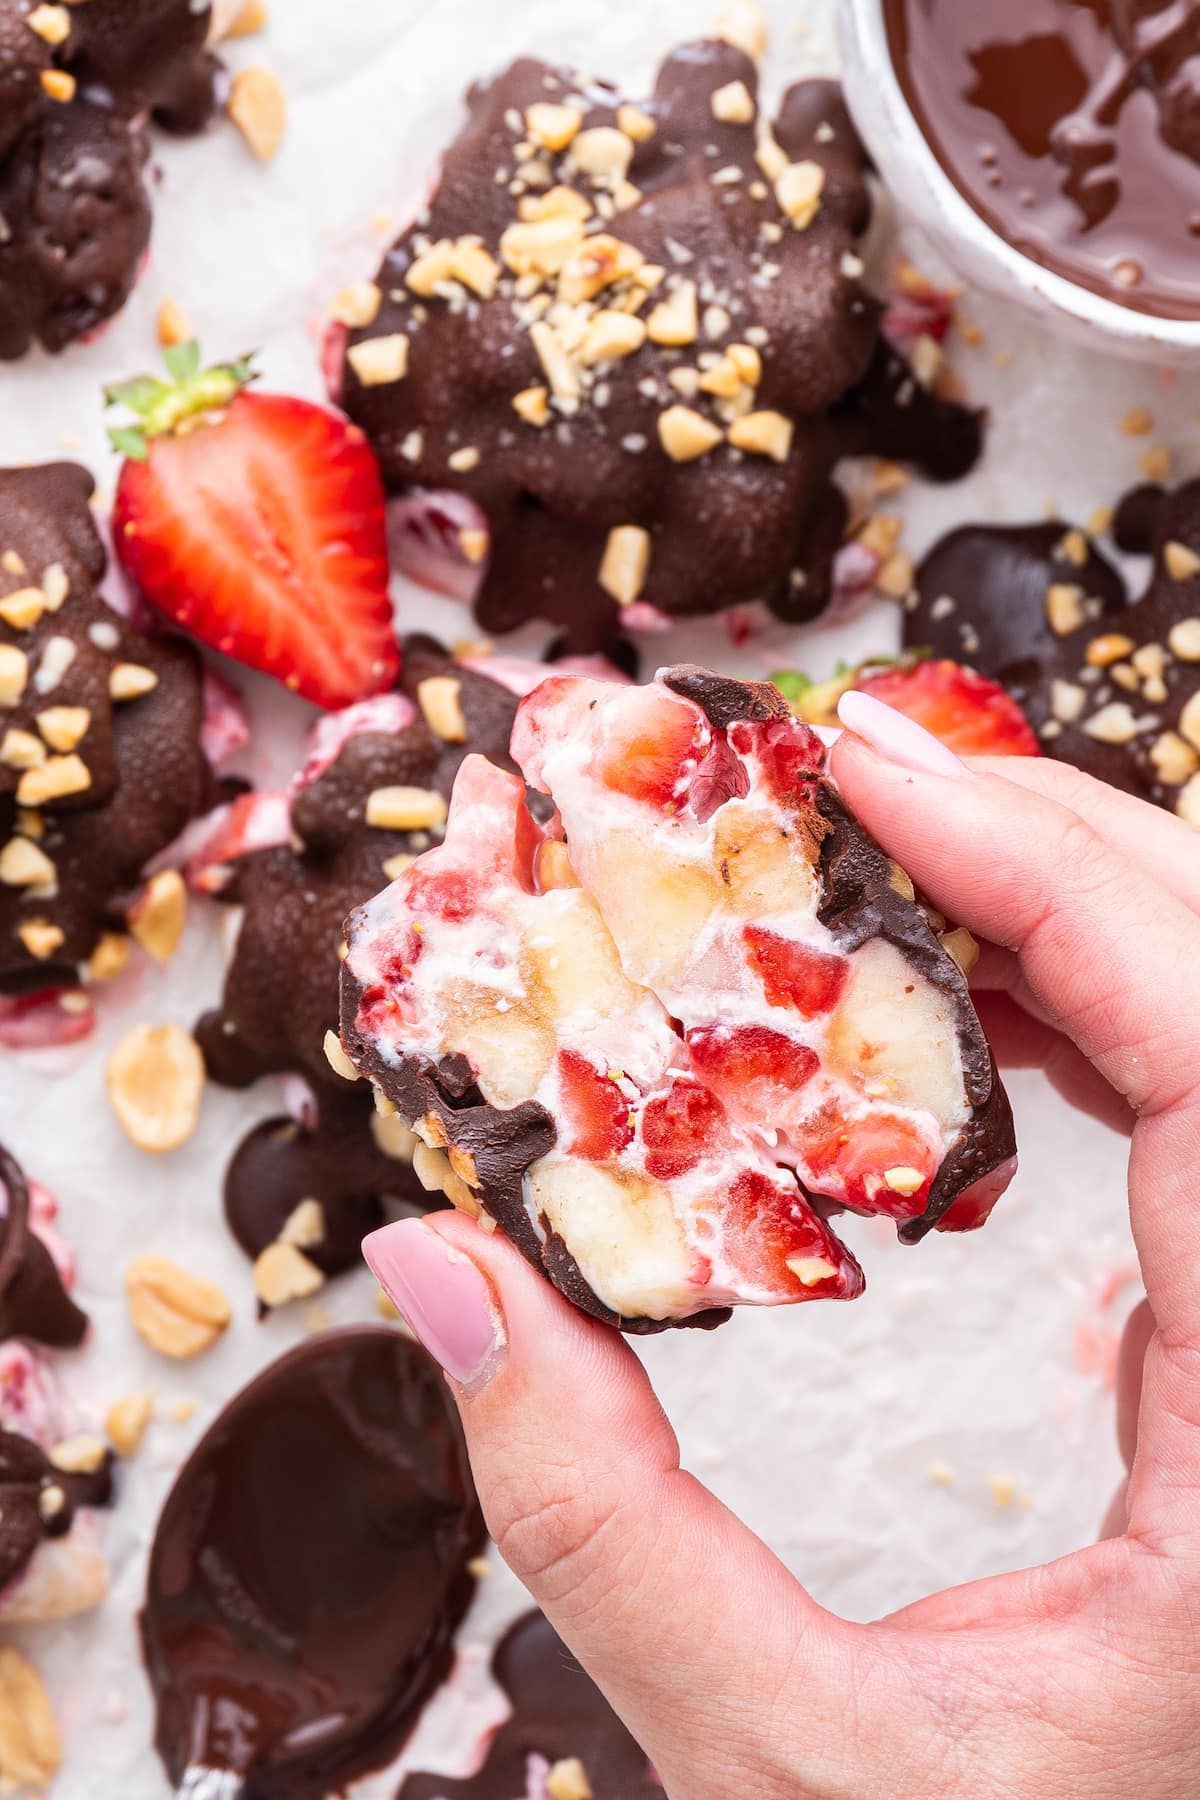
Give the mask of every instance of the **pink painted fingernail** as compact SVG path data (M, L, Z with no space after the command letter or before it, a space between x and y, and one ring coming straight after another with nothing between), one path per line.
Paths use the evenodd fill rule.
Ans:
M914 720L868 694L853 690L842 695L837 709L841 723L887 760L916 772L951 777L968 777L971 772L952 750Z
M419 1220L404 1220L372 1233L362 1244L364 1259L423 1347L435 1358L449 1377L473 1395L493 1377L507 1346L504 1324L488 1281L472 1261Z

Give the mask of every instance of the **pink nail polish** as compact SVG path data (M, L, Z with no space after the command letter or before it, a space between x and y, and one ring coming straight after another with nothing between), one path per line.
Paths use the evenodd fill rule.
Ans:
M393 1223L371 1234L362 1244L364 1259L417 1338L451 1378L470 1393L475 1393L491 1379L504 1353L507 1335L490 1285L475 1264L418 1219Z
M915 721L870 695L852 690L842 695L837 709L842 724L890 762L920 773L949 777L967 777L971 772L952 750Z

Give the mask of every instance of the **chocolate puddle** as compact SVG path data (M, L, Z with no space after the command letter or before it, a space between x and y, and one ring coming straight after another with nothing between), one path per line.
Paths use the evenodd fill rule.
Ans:
M238 1774L246 1800L315 1800L395 1756L415 1724L423 1704L450 1670L453 1637L475 1590L466 1566L482 1545L483 1531L458 1422L437 1369L412 1343L387 1328L362 1327L318 1336L279 1359L230 1402L185 1465L164 1505L154 1540L140 1625L145 1658L157 1705L155 1743L173 1783L193 1766Z
M915 118L949 176L975 209L1007 240L1042 264L1124 306L1160 317L1192 319L1200 315L1200 7L1188 0L884 0L892 60Z

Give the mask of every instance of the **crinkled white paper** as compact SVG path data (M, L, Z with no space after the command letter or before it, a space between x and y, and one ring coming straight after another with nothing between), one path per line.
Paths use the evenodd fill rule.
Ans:
M900 1249L881 1221L846 1229L869 1272L861 1302L742 1315L714 1334L672 1333L639 1349L680 1432L686 1461L771 1542L823 1603L863 1619L941 1586L1052 1557L1093 1536L1118 1473L1105 1372L1137 1283L1115 1286L1131 1263L1120 1140L1070 1114L1035 1075L1013 1078L1023 1171L984 1235ZM693 0L357 0L275 0L269 33L232 46L231 61L270 64L287 90L291 129L277 162L260 168L228 125L190 142L157 141L162 171L150 267L125 315L92 346L0 368L0 462L78 455L96 471L102 496L115 478L98 404L102 384L153 362L155 308L168 295L181 303L214 356L260 348L267 386L321 395L316 349L323 302L345 283L371 274L389 234L420 201L439 147L455 130L467 80L525 50L643 83L661 52L706 24ZM160 1410L107 1527L114 1579L110 1601L86 1620L21 1634L55 1701L65 1746L60 1800L157 1800L167 1789L150 1745L151 1706L137 1651L135 1619L156 1512L176 1467L231 1391L307 1330L299 1309L258 1325L247 1266L225 1233L219 1191L226 1157L250 1122L280 1107L273 1083L241 1096L211 1088L196 1137L178 1154L152 1161L126 1143L104 1101L103 1062L116 1037L136 1018L190 1024L219 992L217 911L194 901L185 947L166 970L141 965L102 1000L98 1034L71 1051L7 1056L0 1068L2 1133L29 1170L56 1192L80 1261L79 1297L96 1322L90 1347L59 1362L72 1391L98 1414L121 1393L153 1385ZM1052 507L1081 519L1132 482L1146 441L1172 444L1182 472L1196 469L1196 384L1106 362L1047 338L1023 317L968 296L961 311L985 331L980 346L951 345L972 394L994 411L985 462L970 481L945 490L916 485L897 497L915 551L960 518L1036 518ZM134 1336L123 1302L122 1267L138 1252L161 1251L222 1284L236 1302L236 1322L214 1352L187 1366L157 1360ZM895 612L881 605L841 631L773 632L734 648L723 624L698 625L647 646L647 662L688 656L758 675L791 661L820 677L837 659L895 646ZM463 1632L464 1669L425 1716L414 1760L451 1771L469 1765L488 1703L482 1676L490 1636L524 1604L516 1582L497 1569ZM833 0L778 0L765 76L768 93L829 60ZM261 781L291 772L306 708L238 670L259 730L242 766ZM398 595L401 624L464 633L461 613L410 588ZM373 1286L365 1273L335 1283L321 1301L331 1319L374 1318ZM1123 437L1117 421L1136 403L1156 414L1153 440ZM359 1785L362 1797L394 1793L395 1774Z

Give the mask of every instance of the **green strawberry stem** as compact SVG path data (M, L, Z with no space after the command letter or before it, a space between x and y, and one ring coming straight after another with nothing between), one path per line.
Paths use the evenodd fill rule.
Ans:
M228 364L202 369L199 344L194 340L167 348L163 356L170 381L145 374L105 387L105 406L121 405L136 415L138 423L110 428L109 437L113 448L134 461L147 460L150 439L173 432L185 421L223 410L245 386L257 378L252 352Z

